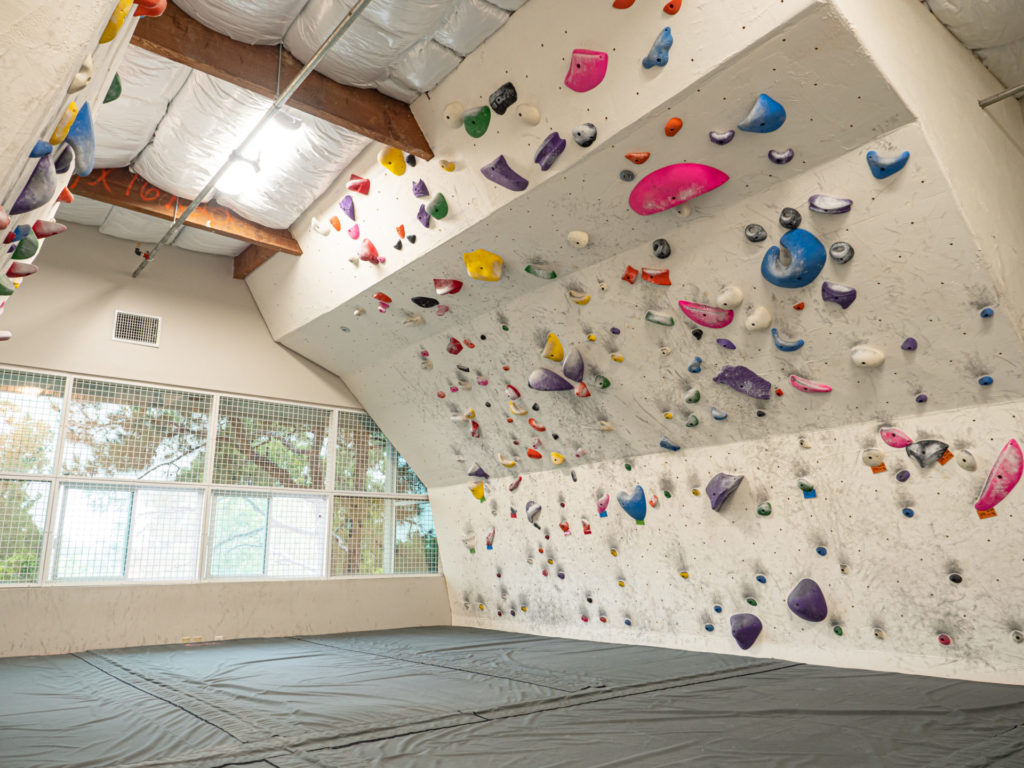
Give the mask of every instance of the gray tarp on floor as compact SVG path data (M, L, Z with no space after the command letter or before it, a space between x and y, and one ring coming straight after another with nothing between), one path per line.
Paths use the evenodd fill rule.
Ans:
M431 628L322 637L240 641L203 646L172 646L0 660L0 767L5 768L89 768L179 766L183 768L347 768L351 766L535 767L548 766L869 766L1024 766L1024 688L844 670L728 656L575 641L454 628Z

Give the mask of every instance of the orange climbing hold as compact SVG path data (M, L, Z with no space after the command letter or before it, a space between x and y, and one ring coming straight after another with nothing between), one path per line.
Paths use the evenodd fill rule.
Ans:
M70 191L66 186L61 192L58 197L58 201L64 203L73 203L74 197Z
M374 299L380 301L390 304L392 300L390 296L382 292L376 292L373 296Z
M673 117L668 120L665 126L664 131L667 136L675 136L683 126L683 121L677 117Z
M612 4L613 8L618 9L628 9L634 4L635 0L614 0Z
M793 304L793 309L798 311L802 311L805 307L805 303L804 302L800 302L794 305Z
M341 231L341 224L339 218L336 216L332 216L329 221L332 227L337 231Z
M626 159L637 165L644 164L650 157L650 152L631 152L625 154Z
M405 238L406 234L404 225L399 225L396 229L397 233L400 238Z
M528 457L535 459L542 459L542 454L534 448L530 447L527 452Z
M138 17L144 16L153 17L159 17L166 11L167 5L167 0L137 0L137 7L134 15Z
M675 15L680 9L681 5L681 0L671 0L663 7L663 11L667 14L671 15Z

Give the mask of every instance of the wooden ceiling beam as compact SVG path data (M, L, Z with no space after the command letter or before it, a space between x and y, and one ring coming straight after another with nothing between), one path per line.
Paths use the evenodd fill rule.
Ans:
M279 48L275 46L246 44L232 39L206 27L186 14L171 2L161 17L140 19L131 44L272 99L276 97L278 84ZM433 153L408 105L374 90L342 85L314 71L287 102L289 106L421 158L432 159ZM292 81L304 65L282 48L280 62L280 83L283 87Z

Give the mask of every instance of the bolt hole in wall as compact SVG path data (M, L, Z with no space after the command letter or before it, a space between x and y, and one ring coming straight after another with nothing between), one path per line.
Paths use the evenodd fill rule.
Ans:
M213 579L310 578L362 575L436 573L438 547L426 488L372 420L360 412L20 369L0 369L0 585L191 581Z

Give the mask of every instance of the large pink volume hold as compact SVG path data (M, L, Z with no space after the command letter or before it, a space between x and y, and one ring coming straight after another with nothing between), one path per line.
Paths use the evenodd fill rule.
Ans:
M630 193L629 206L640 215L649 215L670 209L708 192L724 184L730 177L722 171L707 165L692 163L678 163L661 168L652 172L639 181Z
M981 494L975 504L975 508L979 513L990 511L1005 498L1014 488L1020 480L1024 471L1024 455L1018 442L1014 439L1010 439L1000 453L987 479Z
M604 52L584 49L576 49L572 52L569 69L564 82L567 87L577 92L585 92L594 88L602 82L606 74L608 65L608 54Z

